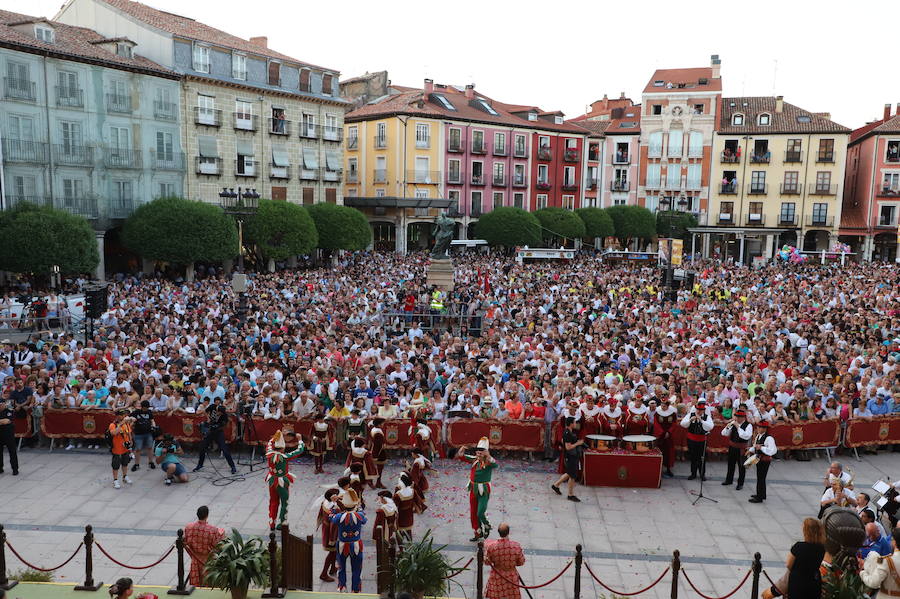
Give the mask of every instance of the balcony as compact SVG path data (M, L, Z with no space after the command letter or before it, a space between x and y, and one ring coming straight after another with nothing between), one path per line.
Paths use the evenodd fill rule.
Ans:
M256 167L256 161L246 159L242 162L237 159L234 162L234 171L235 177L248 178L256 178L258 174Z
M513 150L513 158L527 158L528 156L527 150L525 146L515 146Z
M816 162L821 163L834 163L834 151L818 151L817 154Z
M542 146L537 149L537 155L538 159L544 161L548 161L552 159L552 149L548 146Z
M598 185L598 180L596 179L587 179L585 185L586 190L592 191L597 189Z
M374 172L374 180L373 178L374 183L386 183L387 179L387 173L386 169L375 169Z
M600 155L599 151L593 150L595 151L589 151L588 154L588 161L592 161L596 162L600 160ZM628 163L627 161L626 164Z
M561 185L561 188L566 191L577 190L578 188L578 182L575 180L566 180L564 179Z
M347 140L346 149L349 150L354 151L358 150L359 142L359 137L349 137Z
M115 219L124 219L129 217L134 212L135 204L133 198L115 198L110 200L109 204L110 216Z
M512 181L512 187L521 188L527 187L527 176L523 175L517 176L513 174Z
M13 162L37 164L45 164L49 162L49 147L47 143L10 139L2 139L3 160L8 163Z
M470 209L470 216L474 218L479 218L483 213L482 208L479 206L472 206Z
M374 139L374 149L383 149L387 148L387 141L386 137L382 137L376 136Z
M662 158L662 146L648 146L648 158Z
M613 160L613 164L630 164L630 157L628 153L616 153ZM589 156L589 160L597 160L600 158L590 158Z
M833 227L834 223L834 216L810 215L806 215L805 220L806 226L817 227Z
M823 196L832 196L836 195L837 191L837 185L821 184L816 184L810 188L809 193L810 195Z
M579 153L577 149L567 148L564 152L564 162L577 162L579 159Z
M471 151L472 154L486 154L487 150L484 141L472 140Z
M291 121L281 118L273 118L271 116L268 120L268 131L270 135L287 136L291 134Z
M269 179L291 179L291 166L279 166L274 164L270 164Z
M80 108L84 108L84 103L83 90L78 88L63 86L55 86L56 98L57 107Z
M800 195L802 191L802 184L796 183L781 183L780 186L780 193L783 195Z
M687 179L685 185L685 189L698 191L702 189L702 184L700 180L695 180Z
M33 102L36 100L36 87L35 83L29 80L16 78L4 77L4 98L6 99Z
M690 147L688 149L688 158L703 158L704 155L702 146L698 148Z
M458 218L464 216L459 209L458 205L454 206L447 207L447 215L452 218Z
M195 173L199 175L214 176L220 176L223 171L223 160L220 158L205 158L197 156L199 157L195 157Z
M416 139L415 144L416 149L430 149L431 143L430 137L427 137L423 139Z
M82 216L88 219L96 219L99 215L97 198L94 196L84 196L82 197L69 197L57 198L54 202L56 208L70 213L75 215Z
M320 177L319 170L321 169L313 169L301 168L299 172L299 180L304 181L318 181Z
M786 151L785 153L783 163L801 163L803 160L803 152L799 151Z
M748 185L747 193L753 195L766 195L768 192L768 184L752 184Z
M194 119L195 124L213 127L220 127L222 119L222 111L217 109L209 109L196 106L193 107Z
M343 141L343 128L329 126L325 125L327 126L322 127L322 139L327 142L332 142L339 143Z
M537 190L547 190L551 189L551 184L549 180L539 180L536 185Z
M508 150L506 144L500 145L499 146L495 144L492 149L493 156L508 156Z
M881 197L896 197L900 196L900 187L888 187L882 186L877 195Z
M722 225L734 225L734 215L731 213L719 213L716 220L717 224Z
M505 174L494 174L492 178L492 185L495 187L507 187L507 178Z
M299 137L306 139L319 139L319 128L315 125L308 122L301 122L299 125Z
M42 207L52 207L53 205L52 199L50 196L16 195L6 195L7 208L13 208L21 204L29 204Z
M459 185L464 183L464 174L461 170L451 171L453 170L447 172L447 184L455 184Z
M664 184L665 190L676 191L681 189L681 180L680 175L677 180L669 180L668 177Z
M477 175L473 174L470 180L470 184L473 186L485 186L485 177L482 175Z
M746 223L744 223L748 226L763 226L765 223L765 214L761 213L749 213L747 216Z
M893 228L897 226L897 218L892 215L890 217L886 217L880 214L877 226L882 227L889 227Z
M461 139L449 139L448 142L448 146L447 151L453 153L460 153L464 151L464 144Z
M75 166L93 166L94 162L93 157L93 148L86 146L77 146L69 144L53 145L53 153L55 161L58 165Z
M337 183L341 182L343 175L343 169L334 170L330 170L327 168L323 169L319 169L322 171L320 173L322 181L326 182Z
M649 190L657 190L661 189L662 185L660 180L649 180L645 183L644 187Z
M720 155L720 163L738 163L739 159L735 152L722 152Z
M440 171L411 170L406 173L407 183L417 184L436 185L440 183L441 177Z
M759 154L755 154L751 155L750 162L756 164L769 164L771 159L771 154L769 151Z
M626 181L616 181L614 180L610 182L610 191L619 192L626 192L630 190L630 182Z
M185 167L184 154L177 152L170 152L158 153L152 149L151 151L153 168L157 170L182 171Z
M178 114L178 105L172 102L154 101L154 117L158 119L167 120L177 120Z
M347 172L346 181L348 183L359 183L359 170L351 170Z
M137 150L114 148L107 148L104 153L104 163L107 168L120 169L138 169L142 168L141 152Z
M779 226L797 226L797 218L796 214L784 213L779 214L778 223Z
M233 115L233 126L234 130L254 132L258 130L258 123L259 117L256 115L235 112Z
M111 113L129 114L133 112L131 96L119 94L106 94L106 103L107 111Z

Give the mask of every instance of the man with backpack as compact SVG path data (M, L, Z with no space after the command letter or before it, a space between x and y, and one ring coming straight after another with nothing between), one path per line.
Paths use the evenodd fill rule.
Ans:
M123 481L127 484L132 484L131 480L127 475L127 467L131 460L132 436L132 425L134 418L127 416L128 409L118 409L116 413L115 422L110 424L106 436L112 455L111 463L113 476L113 486L116 490L121 488L117 472L121 470Z

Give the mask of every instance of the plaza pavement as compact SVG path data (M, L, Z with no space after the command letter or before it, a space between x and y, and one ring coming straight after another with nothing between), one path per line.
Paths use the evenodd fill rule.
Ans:
M693 503L697 481L686 481L687 464L678 462L675 479L664 479L660 489L577 488L582 503L576 505L556 495L547 486L556 477L554 465L501 456L488 515L494 526L505 520L513 527L511 537L526 549L526 565L519 570L527 585L548 581L572 558L576 543L584 545L585 561L607 586L630 593L654 580L670 562L673 549L680 549L683 566L696 586L707 595L720 596L732 590L746 572L757 550L773 579L780 574L789 546L800 538L802 518L816 515L827 459L820 453L811 462L775 461L769 473L768 501L758 506L747 501L756 486L752 469L742 492L721 485L726 464L711 460L705 494L720 501ZM131 475L135 483L116 491L110 484L109 455L105 450L43 451L23 450L20 476L0 475L0 523L5 526L10 543L29 561L43 567L59 564L70 555L83 536L85 523L94 526L96 539L119 561L138 566L154 562L173 543L177 529L192 521L198 505L209 505L213 524L251 535L266 535L268 497L259 465L240 481L225 485L214 484L215 471L209 466L188 484L164 486L160 471L145 468ZM447 552L464 562L474 555L465 489L467 467L459 462L438 459L427 499L429 509L415 519L416 536L431 528L437 541L448 545ZM305 459L291 467L298 480L292 487L288 522L296 535L314 534L316 509L321 493L333 484L343 467L333 462L326 464L326 475L313 476L311 463ZM173 585L176 574L174 554L154 569L125 571L94 551L94 579L110 582L125 574L144 584ZM868 488L877 478L900 476L898 455L884 452L861 460L843 458L854 472L857 489ZM560 580L532 593L533 599L572 597L572 568ZM75 584L83 576L83 556L55 573L55 581ZM363 591L375 593L375 551L368 544L365 557ZM453 597L473 596L474 572L465 572L456 578L463 586L451 589ZM612 596L583 572L582 587L584 597ZM643 597L670 597L670 575ZM401 466L401 460L390 461L383 482L392 487ZM322 566L323 553L317 543L314 566L317 575ZM23 565L7 551L8 570L15 571ZM316 590L334 592L336 584L316 581ZM679 597L696 597L681 578ZM225 463L217 457L212 462L225 474ZM367 544L371 537L371 523L364 529ZM189 455L184 462L191 469L196 459ZM749 583L736 597L749 596ZM374 491L365 494L373 502Z

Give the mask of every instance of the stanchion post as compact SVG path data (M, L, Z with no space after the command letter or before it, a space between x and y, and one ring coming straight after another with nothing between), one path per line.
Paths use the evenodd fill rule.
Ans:
M388 591L390 597L395 597L396 591L396 581L395 574L396 570L397 546L396 540L392 537L388 546L388 553L387 560L388 558L389 580Z
M5 557L6 535L4 528L1 524L0 527L0 589L6 590L10 590L18 584L18 581L8 579L7 574L6 561Z
M677 599L678 595L678 581L681 564L680 559L680 551L676 549L673 553L672 566L671 564L672 577L670 597L672 599Z
M282 598L286 595L279 590L278 566L276 556L278 547L277 545L275 532L270 532L268 547L270 566L270 576L271 584L269 592L264 593L260 596L263 598Z
M177 536L175 544L177 556L177 586L170 588L167 592L168 595L178 595L183 596L190 595L193 591L195 587L189 584L185 576L185 563L184 556L185 552L184 537L184 532L182 528L177 531Z
M83 584L75 587L74 590L81 591L90 591L95 592L103 585L102 581L94 583L93 575L92 548L94 539L91 524L85 527L84 543L85 555L85 580Z
M476 599L483 599L483 578L484 556L484 544L483 540L478 542L476 558Z
M761 553L757 552L754 555L754 559L752 565L752 580L751 599L758 599L760 575L762 570L761 557Z
M580 599L581 589L581 574L583 558L582 551L582 544L576 544L576 551L574 560L575 570L574 590L573 594L575 599Z

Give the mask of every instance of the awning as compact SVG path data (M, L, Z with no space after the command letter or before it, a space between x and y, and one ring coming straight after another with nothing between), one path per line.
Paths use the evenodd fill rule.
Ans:
M326 154L326 166L329 171L339 171L341 168L341 162L339 157L337 153L333 151L327 151Z
M254 149L252 141L248 140L242 140L240 139L236 141L237 154L245 156L254 156Z
M286 167L290 165L288 151L281 149L274 149L274 147L272 151L273 163L274 165L280 167Z
M303 158L304 168L311 170L318 169L318 162L317 153L315 149L311 148L303 148Z
M217 143L216 137L200 135L198 137L199 153L201 157L208 158L218 158Z

